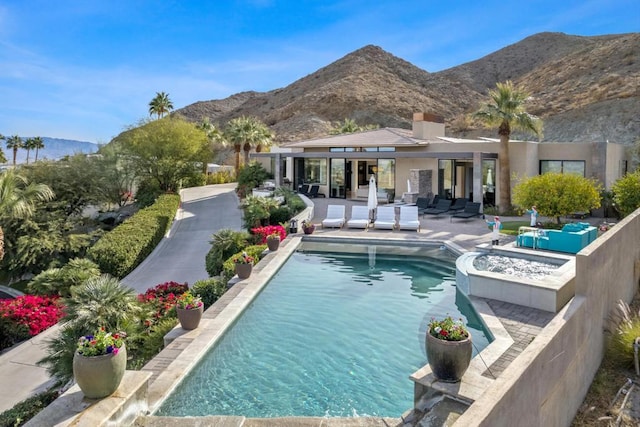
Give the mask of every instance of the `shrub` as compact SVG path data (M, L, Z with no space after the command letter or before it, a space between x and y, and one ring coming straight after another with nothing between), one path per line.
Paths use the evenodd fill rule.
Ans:
M135 198L136 202L140 208L151 206L157 199L162 193L159 185L156 180L147 179L139 183L136 193Z
M144 315L142 321L144 329L148 330L152 329L157 322L167 317L177 317L174 308L178 297L188 290L188 285L171 281L151 287L143 294L138 294L138 301L141 303Z
M293 211L287 206L280 206L270 211L269 222L270 225L277 225L281 224L286 223L294 216Z
M18 343L26 340L30 338L29 327L26 325L18 323L15 321L2 316L0 316L0 351L13 346Z
M40 393L29 398L19 403L12 408L0 414L0 426L5 427L11 427L23 425L24 423L32 418L59 397L60 391L54 388Z
M640 169L635 172L628 174L618 180L613 184L612 188L614 195L613 200L618 211L625 217L640 207Z
M233 182L235 181L235 177L234 177L232 172L228 171L219 171L207 175L206 180L206 185L217 184L221 184Z
M57 296L52 296L23 295L13 299L0 299L0 317L3 317L17 324L28 327L29 335L34 336L54 325L64 316L63 308Z
M254 161L244 167L239 171L237 179L238 185L239 187L243 187L246 195L252 189L258 187L261 183L270 178L272 176L267 171L260 163Z
M183 179L182 182L182 187L185 188L196 187L205 185L207 177L206 174L202 173L197 173Z
M178 323L177 317L166 316L155 323L150 327L139 333L137 333L127 339L127 353L129 357L127 368L136 370L140 369L157 354L164 348L164 336L172 330Z
M279 237L281 241L285 239L287 234L285 229L280 225L270 225L272 226L258 227L254 228L251 230L257 238L259 244L266 244L267 237L271 235L275 234Z
M153 205L139 211L109 233L103 236L88 252L88 257L97 263L101 271L109 274L118 278L124 277L142 262L153 250L162 239L169 229L180 203L179 195L167 195L161 195Z
M29 283L27 287L29 293L44 295L57 295L65 297L69 296L71 288L81 285L91 278L100 276L101 272L97 264L87 259L76 258L71 260L61 268L54 268L43 271L32 279Z
M223 229L212 236L211 242L212 246L206 256L205 262L206 266L206 270L210 276L218 276L222 271L224 262L232 255L236 253L249 244L250 235L244 231L236 231L228 229Z
M226 283L220 279L214 278L210 278L208 279L200 280L194 283L192 290L201 297L203 302L207 308L214 304L227 290Z
M640 313L633 313L628 305L623 301L619 301L616 312L613 315L614 321L617 325L612 334L610 344L608 347L608 354L607 359L615 361L617 365L626 368L632 368L634 364L634 342L636 337L640 337Z
M254 259L254 265L260 260L262 253L266 250L267 246L265 245L251 245L253 246L248 246L241 251L235 254L225 261L223 265L223 269L222 273L223 279L227 283L235 274L235 259L241 257L245 253L250 257Z

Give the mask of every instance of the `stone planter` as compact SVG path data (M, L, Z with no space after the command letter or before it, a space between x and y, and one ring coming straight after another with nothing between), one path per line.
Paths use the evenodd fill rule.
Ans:
M432 336L427 330L426 339L426 351L429 364L434 375L440 380L444 382L459 382L469 366L472 354L472 345L471 334L467 339L460 341L450 341L442 340Z
M250 277L252 270L252 264L248 263L244 264L239 263L235 265L235 272L239 279L246 279Z
M127 353L124 343L117 354L109 354L105 355L88 357L75 353L73 360L73 372L74 378L86 398L97 399L107 397L116 391L124 375L126 369Z
M176 307L177 315L182 328L186 330L192 330L197 328L203 315L204 307L203 303L199 308L187 309Z
M266 241L269 251L276 251L279 247L280 242L280 238L278 237L267 237Z

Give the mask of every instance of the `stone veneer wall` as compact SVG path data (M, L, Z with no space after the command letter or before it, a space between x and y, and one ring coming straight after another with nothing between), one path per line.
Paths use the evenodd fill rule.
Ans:
M432 187L433 183L432 178L433 172L430 170L415 169L411 169L409 178L412 190L414 192L418 193L418 197L427 197L429 193L433 193Z
M583 401L602 360L605 346L604 330L610 313L615 309L618 299L630 302L637 291L640 283L640 208L576 255L576 295L486 391L456 422L454 426L512 426L517 419L517 426L569 426Z

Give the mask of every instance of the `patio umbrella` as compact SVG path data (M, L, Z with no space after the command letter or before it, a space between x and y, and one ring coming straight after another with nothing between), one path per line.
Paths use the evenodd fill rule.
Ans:
M486 184L488 186L492 186L493 184L492 172L490 168L489 168L487 173L487 177Z
M409 179L407 181L407 193L412 193L411 183Z
M372 221L374 218L374 212L378 205L377 192L376 183L374 175L371 175L368 192L367 206L369 210L370 218Z

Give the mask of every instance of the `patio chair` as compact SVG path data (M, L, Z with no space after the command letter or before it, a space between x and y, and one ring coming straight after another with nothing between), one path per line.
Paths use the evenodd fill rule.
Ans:
M464 210L465 207L469 200L466 198L457 198L449 208L449 212L456 211L460 211Z
M435 208L429 208L424 211L424 214L434 215L438 215L449 211L452 201L448 199L439 199Z
M370 221L369 216L369 210L367 206L363 206L353 205L351 212L351 217L346 223L346 228L358 228L367 229L369 225Z
M374 222L374 228L379 229L389 229L393 230L396 226L395 206L381 206L376 209L376 219Z
M481 204L482 203L468 202L463 210L452 214L450 218L450 223L453 218L461 218L466 219L471 218L477 216L485 216L480 212Z
M336 228L340 228L344 225L345 221L345 205L328 205L326 218L322 220L322 227L325 228L332 227Z
M420 222L418 216L418 206L400 206L400 214L398 224L398 228L401 230L411 230L420 231Z
M428 202L427 208L435 208L437 204L440 199L440 197L437 193L429 203Z
M429 198L427 197L418 197L416 201L416 205L418 209L418 213L419 215L423 215L425 210L429 208L430 203L429 202Z
M300 186L298 192L301 194L307 195L309 191L309 186L308 184L304 184Z
M319 193L319 185L315 184L313 185L311 185L311 187L308 193L307 192L307 196L311 198L322 197L324 198L326 196L322 193Z

